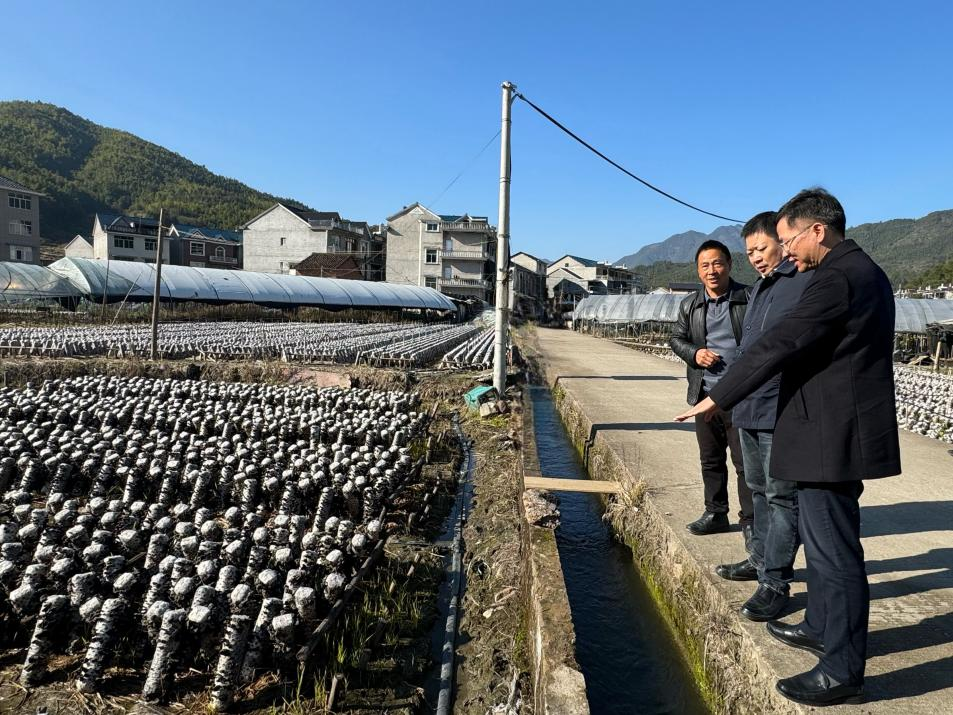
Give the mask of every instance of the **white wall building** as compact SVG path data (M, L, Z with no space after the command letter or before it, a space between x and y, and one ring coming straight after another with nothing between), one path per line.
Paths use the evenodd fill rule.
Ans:
M360 265L368 264L372 246L371 236L366 222L357 222L344 219L336 212L318 212L277 203L240 227L243 233L243 261L245 270L287 274L300 262L314 253L347 253L354 256Z
M40 223L39 200L42 194L8 178L0 176L0 261L7 261L39 264Z
M495 291L494 274L497 235L495 227L489 225L487 218L467 215L440 215L415 202L387 218L386 257L386 273L388 282L431 287L458 298L474 298L492 303Z

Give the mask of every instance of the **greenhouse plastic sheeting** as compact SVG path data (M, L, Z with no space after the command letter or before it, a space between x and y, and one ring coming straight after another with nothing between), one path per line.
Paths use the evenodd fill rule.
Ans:
M578 303L573 313L573 320L594 320L601 323L636 323L652 321L663 322L675 322L677 318L678 306L685 296L666 294L646 294L642 295L602 295L588 296Z
M895 300L896 306L895 332L924 333L926 328L927 324L948 320L953 320L953 300L899 298Z
M434 289L417 286L402 286L383 283L181 266L163 265L160 295L166 299L219 303L248 302L273 306L381 307L390 308L421 308L437 310L455 310L455 304L451 300ZM91 300L113 302L125 299L136 301L151 299L154 283L154 266L145 263L75 258L63 258L51 265L48 270L38 266L30 267L48 274L50 282L65 279L82 295Z
M80 291L69 281L41 266L15 262L0 262L0 303L12 303L31 300L48 300L67 299L78 300L81 296Z
M601 323L636 323L652 321L674 323L677 319L678 307L685 295L649 294L645 295L623 295L589 296L578 303L573 313L573 320L591 320ZM924 333L928 324L953 319L953 300L898 298L894 301L896 305L895 331L899 333Z

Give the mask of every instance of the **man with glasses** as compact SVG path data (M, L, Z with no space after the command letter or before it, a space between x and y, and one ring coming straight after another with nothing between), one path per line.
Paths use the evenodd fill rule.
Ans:
M706 396L733 362L742 337L742 325L748 300L745 286L737 283L730 276L732 261L729 249L719 241L707 240L696 250L696 267L703 287L683 300L670 343L672 350L687 364L688 404L693 405ZM705 509L702 515L685 527L695 536L729 531L728 469L726 452L730 452L736 471L741 523L747 547L752 530L753 510L751 493L745 482L740 442L729 412L720 412L709 422L696 421L695 430L699 449L704 492Z
M715 570L721 577L731 580L758 580L758 589L742 606L741 613L751 621L768 621L778 617L788 602L794 560L799 546L798 527L797 490L794 482L776 479L769 469L781 376L775 376L732 409L732 422L739 431L746 483L753 493L754 519L749 558L737 563L719 565ZM751 288L738 357L751 348L769 327L780 320L796 304L813 273L798 272L795 264L785 256L777 231L777 215L773 210L758 214L746 223L741 232L749 261L762 278Z
M770 468L775 478L797 482L800 533L807 563L808 602L803 623L791 625L775 621L767 623L768 632L783 643L812 653L820 659L813 669L778 682L779 691L792 700L811 705L862 702L868 626L869 592L859 531L859 501L864 480L900 474L899 441L896 418L892 358L895 308L891 286L885 274L853 240L845 239L845 214L839 201L821 188L802 190L779 210L777 228L781 243L799 271L816 271L797 305L746 351L703 401L676 419L680 421L698 415L707 419L718 409L730 409L775 375L781 375L778 411Z

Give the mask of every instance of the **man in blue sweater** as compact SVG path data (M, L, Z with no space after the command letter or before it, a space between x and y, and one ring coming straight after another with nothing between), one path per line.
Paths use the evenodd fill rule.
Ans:
M742 615L754 621L772 620L781 613L789 600L789 584L793 577L793 564L799 545L796 482L774 479L770 469L771 450L776 419L780 378L779 374L740 402L732 411L733 422L739 431L745 478L753 496L754 518L748 558L735 564L722 564L715 569L719 575L730 580L759 580L757 591L741 608ZM766 328L783 319L786 313L796 305L813 273L799 273L794 263L785 257L778 238L776 212L771 211L757 214L741 229L749 261L762 278L751 288L738 358L759 339Z

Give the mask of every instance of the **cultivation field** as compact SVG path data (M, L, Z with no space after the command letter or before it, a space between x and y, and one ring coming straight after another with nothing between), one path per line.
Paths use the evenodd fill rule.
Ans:
M431 409L439 397L458 397L469 380L406 390L408 376L363 368L357 371L365 384L378 382L391 389L310 388L305 386L110 375L91 362L64 364L66 377L0 389L0 543L0 669L0 711L34 712L41 706L64 712L126 712L144 702L191 710L213 707L320 711L332 696L346 712L376 711L383 705L427 710L425 685L434 667L429 638L437 612L436 589L443 577L440 550L433 542L452 496L451 476L460 452L448 425L449 409ZM32 364L4 367L13 375L29 375ZM113 372L124 372L126 361L109 361ZM505 470L512 453L493 465Z
M420 367L440 361L457 368L477 368L492 363L492 334L473 323L340 323L223 321L214 322L167 323L159 327L157 348L161 358L169 359L278 359L289 362L328 363L348 363L361 362L377 366ZM149 357L151 348L150 327L140 324L46 327L15 326L0 328L0 355L54 357Z

